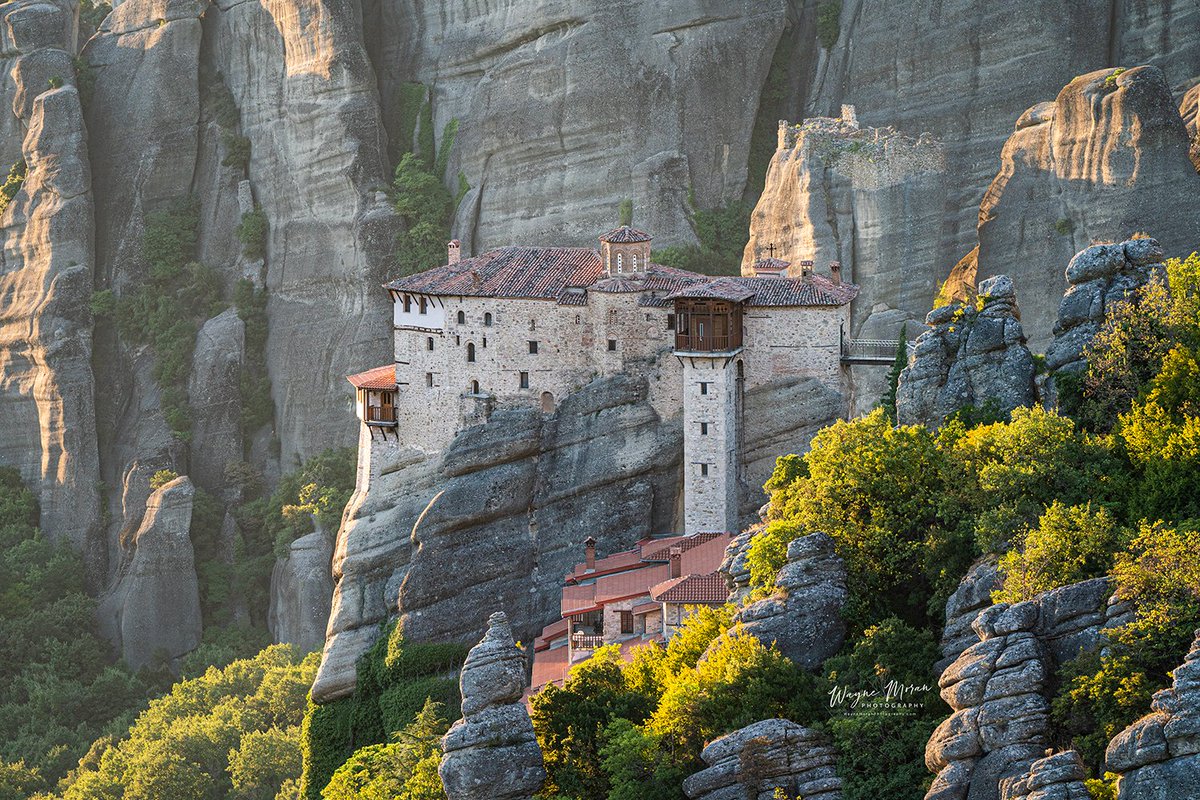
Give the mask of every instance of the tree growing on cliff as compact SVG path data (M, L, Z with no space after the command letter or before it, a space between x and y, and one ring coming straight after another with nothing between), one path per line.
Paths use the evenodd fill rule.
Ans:
M896 402L900 376L908 363L907 323L902 325L895 357L887 377L887 384L888 388L881 401L881 406L890 420L894 423L898 420Z

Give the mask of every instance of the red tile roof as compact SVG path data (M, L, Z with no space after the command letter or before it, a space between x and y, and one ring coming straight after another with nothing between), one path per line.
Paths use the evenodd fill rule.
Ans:
M652 237L647 233L628 226L621 226L599 237L600 241L610 243L630 243L651 241Z
M621 276L614 276L599 281L591 288L594 290L609 293L629 293L643 291L642 282L633 280L629 278Z
M686 298L714 298L740 302L754 297L756 291L741 285L732 277L717 279L707 283L690 286L672 295L669 299Z
M757 271L769 271L780 272L785 271L790 266L790 262L780 259L772 257L758 259L753 263L752 268Z
M569 626L569 620L566 618L562 618L543 628L542 632L534 641L534 650L537 651L548 649L553 641L559 638L565 637Z
M659 603L651 601L637 604L631 608L631 612L635 615L641 615L654 612L660 610L661 607Z
M665 581L652 587L651 595L656 601L683 604L723 604L728 600L729 590L724 576L718 572L700 575L694 574Z
M379 390L396 388L395 363L375 368L353 375L347 376L347 380L358 389L364 389Z
M813 275L808 280L771 277L747 277L737 276L717 278L706 284L688 286L667 298L715 298L741 302L754 307L839 306L850 302L858 295L859 287L853 284L835 283L830 279L823 276Z
M588 248L552 247L504 247L451 265L445 265L401 278L386 285L391 290L433 295L558 299L565 288L591 286L603 272L600 257L596 250Z

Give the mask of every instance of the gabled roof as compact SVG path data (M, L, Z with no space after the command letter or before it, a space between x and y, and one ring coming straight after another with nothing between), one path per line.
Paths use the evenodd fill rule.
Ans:
M628 226L621 226L599 237L600 241L608 243L626 243L647 242L653 238L647 233Z
M396 388L395 363L375 368L353 375L347 376L347 380L358 389L383 390Z
M723 604L728 600L729 588L722 573L714 572L708 574L698 575L694 574L668 580L654 586L649 592L654 600L661 602L684 604Z
M572 247L503 247L477 256L401 278L385 285L389 290L434 295L558 299L567 287L584 287L592 285L603 272L600 256L595 249Z
M752 266L753 270L776 271L786 271L790 264L790 262L780 259L771 257L757 259Z

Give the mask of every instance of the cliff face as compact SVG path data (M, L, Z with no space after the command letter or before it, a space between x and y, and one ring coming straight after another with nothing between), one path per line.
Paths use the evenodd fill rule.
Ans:
M48 536L83 549L95 543L100 521L100 503L96 485L98 470L92 370L92 318L87 306L92 290L92 247L93 213L90 170L78 91L69 84L56 89L25 83L37 79L37 70L22 67L29 60L55 64L66 52L67 40L58 36L71 14L57 5L13 4L5 9L5 42L30 52L17 58L14 72L19 97L33 100L19 103L20 124L28 128L19 155L27 169L25 180L0 217L0 392L0 463L15 465L37 493L41 509L41 528Z
M1200 224L1200 178L1189 158L1189 137L1164 73L1155 67L1137 67L1120 72L1109 69L1083 74L1064 87L1053 104L1043 103L1025 112L1001 154L1002 165L980 208L978 274L981 279L1004 271L1020 285L1045 287L1022 301L1025 325L1034 348L1042 349L1049 343L1060 297L1068 285L1059 266L1079 250L1096 241L1119 242L1142 230L1156 236L1167 253L1185 255L1197 247L1196 229Z
M378 60L385 116L392 139L403 137L401 81L417 81L432 88L434 130L439 137L451 118L461 122L447 171L452 179L460 169L472 187L459 207L454 227L467 252L523 242L581 245L615 222L619 202L632 198L637 224L668 244L695 240L688 221L687 194L690 186L700 207L709 208L740 198L747 179L746 161L760 93L787 17L787 0L688 0L666 4L619 0L475 2L452 0L437 3L385 0L378 5L382 20Z

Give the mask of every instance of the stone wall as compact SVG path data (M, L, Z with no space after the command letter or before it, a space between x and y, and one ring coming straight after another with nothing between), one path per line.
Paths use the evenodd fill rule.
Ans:
M682 379L684 388L683 425L683 494L684 506L683 531L688 534L714 531L725 532L739 529L740 422L743 387L739 375L744 365L739 358L685 356Z

